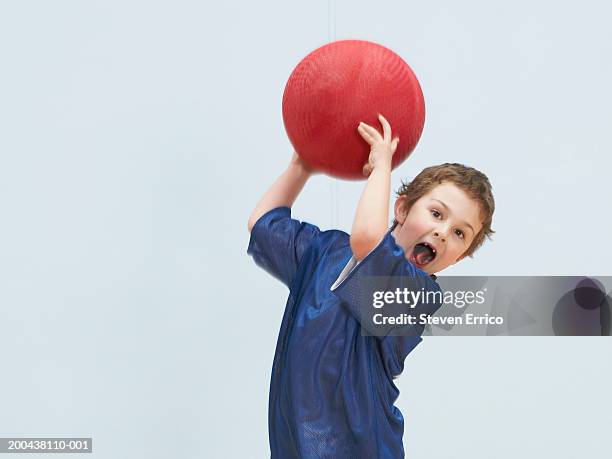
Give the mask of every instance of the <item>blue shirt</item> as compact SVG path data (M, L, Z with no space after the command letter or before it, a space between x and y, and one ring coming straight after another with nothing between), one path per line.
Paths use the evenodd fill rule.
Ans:
M348 234L335 230L322 232L316 226L291 219L290 208L283 207L271 210L260 218L252 229L248 251L257 264L288 286L290 290L279 334L272 370L269 404L269 432L272 459L309 458L403 458L403 417L394 403L400 393L392 380L402 372L405 358L421 340L422 326L408 336L364 336L360 323L367 324L362 311L372 309L372 299L364 296L362 290L366 280L374 276L402 276L407 279L418 279L420 288L430 291L440 291L434 279L410 263L390 232L373 251L352 269L332 292L331 287L352 258ZM419 312L433 314L440 304L416 305Z

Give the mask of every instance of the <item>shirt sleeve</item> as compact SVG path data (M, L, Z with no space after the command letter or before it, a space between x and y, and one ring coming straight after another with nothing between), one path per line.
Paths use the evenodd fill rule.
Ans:
M305 222L301 222L291 218L291 210L287 207L280 207L271 210L259 218L252 229L247 253L252 256L256 264L275 277L289 287L295 275L302 256L320 231L318 227Z
M435 313L442 304L443 295L439 286L432 277L407 260L404 251L395 241L394 237L388 232L378 246L351 270L340 282L333 291L340 301L360 323L364 334L377 336L386 365L394 376L402 372L405 357L420 343L424 327L422 319ZM383 317L406 318L411 316L414 323L395 323L377 324L376 320L380 321ZM385 301L385 293L389 301Z

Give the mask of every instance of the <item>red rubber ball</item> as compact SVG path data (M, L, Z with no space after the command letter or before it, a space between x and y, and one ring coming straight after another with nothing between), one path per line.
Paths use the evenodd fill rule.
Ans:
M383 132L377 115L381 114L390 122L393 137L399 137L400 141L392 162L394 168L404 161L414 149L422 133L425 115L424 99L418 80L406 62L391 50L375 43L358 40L346 40L331 43L317 49L304 58L293 71L285 87L282 104L283 120L289 138L295 150L306 163L315 169L339 178L356 179L363 178L362 170L368 159L370 147L356 130L361 120Z

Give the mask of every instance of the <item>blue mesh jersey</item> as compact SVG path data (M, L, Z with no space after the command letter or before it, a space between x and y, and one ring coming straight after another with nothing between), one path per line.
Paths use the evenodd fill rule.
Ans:
M290 209L282 207L270 211L261 217L252 229L248 251L257 264L288 286L290 290L279 334L272 370L269 404L269 432L272 459L310 458L358 459L403 458L403 417L394 403L400 393L392 380L403 371L405 358L421 340L420 332L412 336L365 336L361 331L360 301L368 301L359 294L363 280L370 276L404 276L421 279L426 289L439 292L439 286L432 278L409 262L389 231L377 247L347 274L352 258L348 234L335 230L322 232L316 226L292 219ZM419 305L422 313L433 314L440 304Z

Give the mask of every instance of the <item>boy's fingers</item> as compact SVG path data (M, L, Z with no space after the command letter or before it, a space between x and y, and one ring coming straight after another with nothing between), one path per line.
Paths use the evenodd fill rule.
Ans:
M364 166L362 172L365 177L369 177L373 169L372 168L369 163L365 165Z
M397 137L392 141L391 148L392 154L394 154L397 149L399 142L399 138Z
M375 141L369 133L360 125L358 128L358 132L365 141L370 145L372 145Z
M373 139L378 140L382 140L383 138L380 134L378 130L377 131L374 127L367 125L368 124L362 122L359 126L367 132Z
M391 129L390 125L387 120L386 120L382 114L379 114L379 120L383 128L383 132L384 136L383 138L386 142L391 140Z

